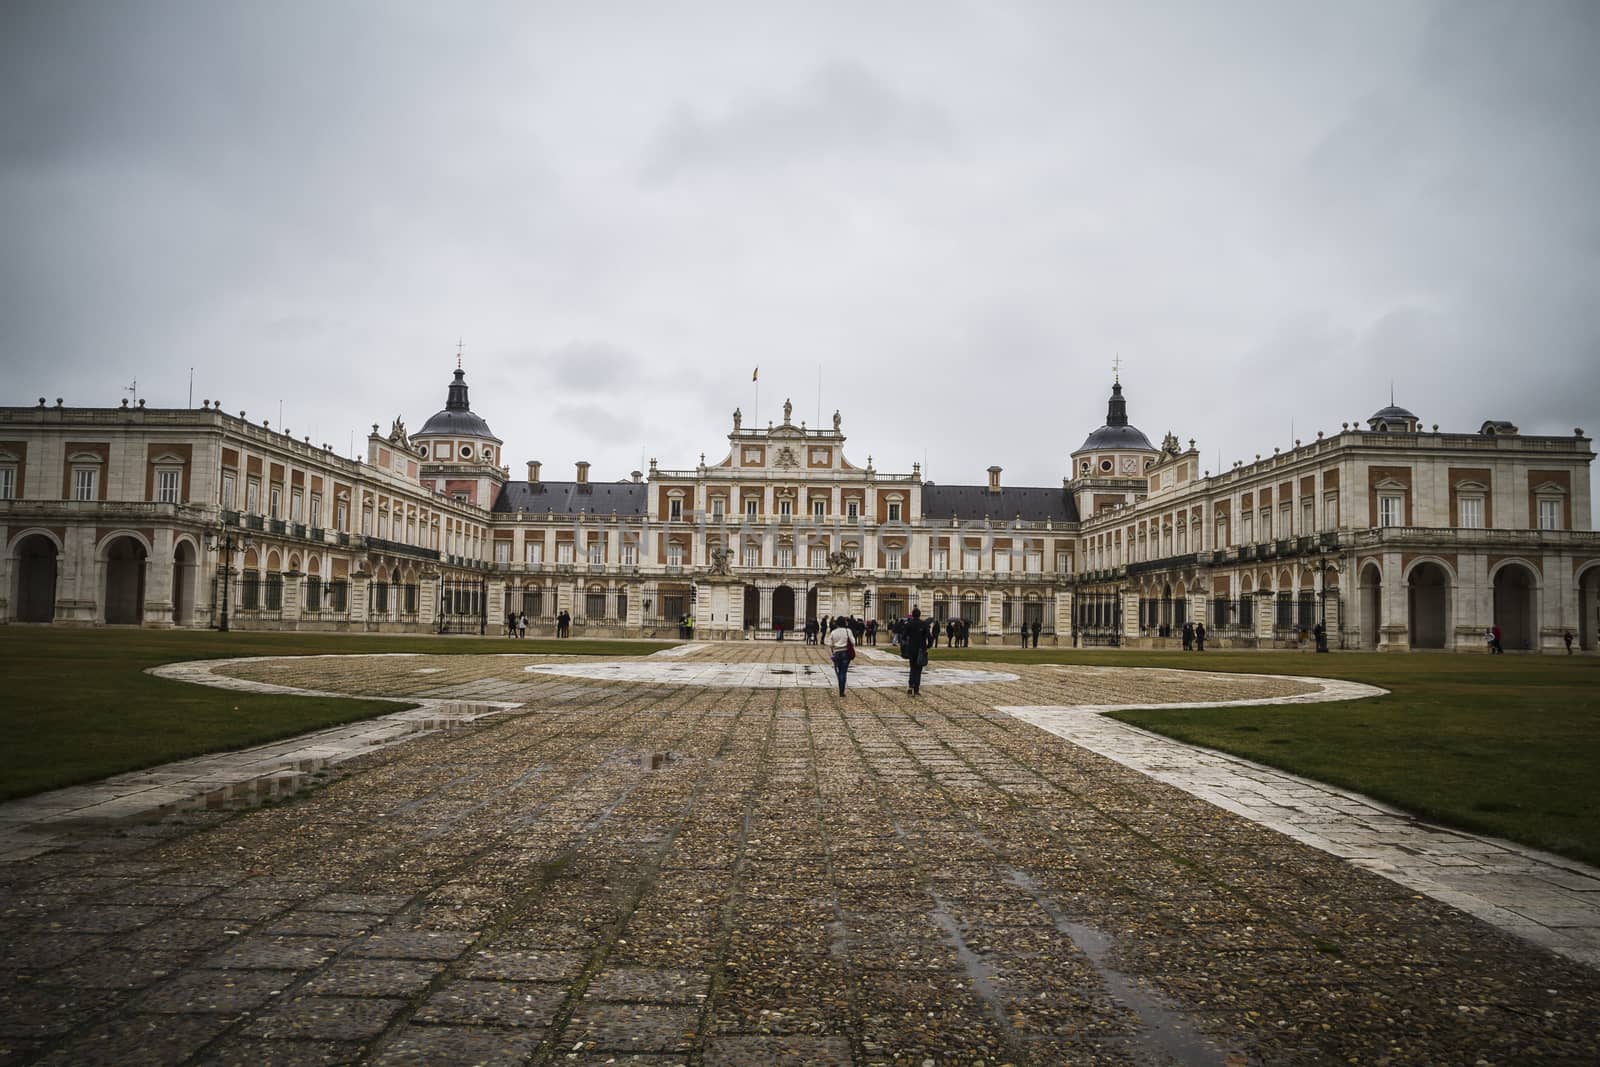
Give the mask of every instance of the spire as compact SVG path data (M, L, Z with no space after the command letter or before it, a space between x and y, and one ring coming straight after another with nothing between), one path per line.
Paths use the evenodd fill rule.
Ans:
M446 411L469 411L468 388L464 380L464 372L459 366L454 372L454 380L448 390Z
M1120 382L1114 382L1112 393L1109 401L1106 422L1107 426L1119 427L1128 425L1128 418L1126 408L1126 402L1122 395Z

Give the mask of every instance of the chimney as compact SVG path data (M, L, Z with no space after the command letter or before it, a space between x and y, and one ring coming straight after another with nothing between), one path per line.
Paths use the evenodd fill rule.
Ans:
M631 473L631 478L633 483L640 483L642 479L642 472L638 470L633 470Z
M582 485L588 484L589 480L589 471L590 463L587 461L577 461L576 465L577 479L577 484Z
M990 466L988 469L989 479L988 490L993 493L997 493L1001 491L1001 483L1000 476L1003 469L999 466Z
M538 484L540 480L540 469L541 465L540 461L527 461L527 481L531 484Z

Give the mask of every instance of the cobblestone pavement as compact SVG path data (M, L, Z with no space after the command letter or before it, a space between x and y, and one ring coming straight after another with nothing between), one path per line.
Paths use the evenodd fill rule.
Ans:
M918 699L894 689L741 688L529 674L532 657L377 657L236 664L227 673L327 691L514 703L521 707L347 761L325 785L265 808L181 811L152 822L83 827L50 851L0 865L0 1063L100 1064L555 1063L597 1064L1510 1062L1599 1060L1600 975L1434 900L1162 783L997 708L1303 696L1311 682L963 663L998 680L941 686L936 661ZM805 667L823 654L801 646L708 645L676 660Z

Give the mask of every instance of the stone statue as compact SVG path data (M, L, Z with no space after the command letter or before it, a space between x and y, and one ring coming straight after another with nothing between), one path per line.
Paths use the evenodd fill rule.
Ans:
M855 558L845 552L835 552L828 555L827 561L831 575L847 577L852 576Z
M784 418L784 425L788 425L791 423L792 409L792 404L787 398L783 406Z
M840 413L837 409L833 414L833 428L835 432L839 432L841 428L841 417Z
M388 438L390 442L402 448L409 449L410 445L405 425L398 415L394 421Z
M731 564L734 554L731 549L718 548L710 551L710 567L709 574L713 576L732 576Z
M733 427L735 432L739 432L742 424L742 410L736 407L733 416Z

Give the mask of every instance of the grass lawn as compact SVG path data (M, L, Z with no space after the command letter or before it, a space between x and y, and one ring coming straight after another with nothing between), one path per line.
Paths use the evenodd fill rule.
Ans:
M6 740L0 747L0 801L214 751L235 749L404 708L392 701L280 696L229 691L157 678L144 673L145 668L176 661L239 656L335 653L419 652L431 654L554 653L620 656L644 655L672 643L487 639L291 633L79 629L0 626L0 727Z
M1560 656L1338 653L1330 655L1284 652L1147 653L972 649L935 652L939 659L1195 668L1251 673L1311 674L1365 682L1391 690L1391 695L1364 701L1278 707L1127 711L1113 717L1184 741L1218 749L1370 795L1431 820L1510 839L1600 865L1600 658Z

